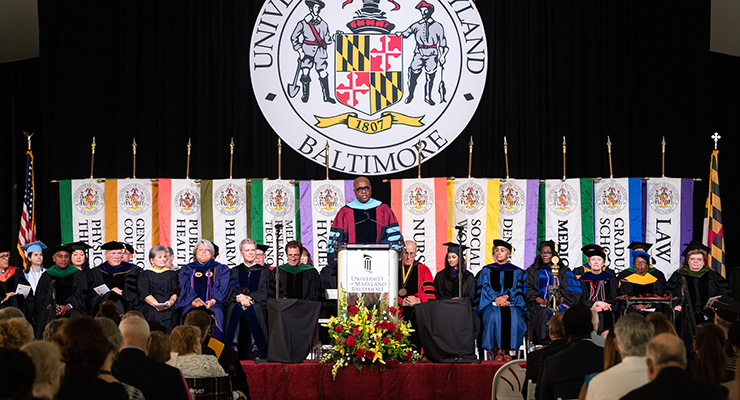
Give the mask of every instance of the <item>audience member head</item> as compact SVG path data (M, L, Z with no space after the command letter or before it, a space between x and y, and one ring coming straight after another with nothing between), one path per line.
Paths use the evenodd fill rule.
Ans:
M117 324L112 320L108 318L102 317L97 317L95 320L100 326L105 336L111 345L111 351L117 353L120 349L122 344L123 338L119 328Z
M45 341L51 342L54 336L58 331L69 319L54 319L48 322L45 327L41 338Z
M622 359L622 356L618 350L616 336L614 330L609 330L605 342L604 349L603 366L603 370L606 370L620 363Z
M65 377L73 379L92 379L97 377L100 369L107 357L111 347L100 326L92 317L78 317L69 320L66 324L61 327L53 339L60 347L64 359L66 363Z
M566 337L563 324L563 313L555 313L550 319L548 323L549 331L549 335L551 340L563 339L567 338Z
M19 309L15 307L11 306L10 306L3 309L0 309L0 321L15 318L25 318L25 314Z
M207 312L200 310L191 310L186 316L184 321L184 325L195 326L199 328L201 332L201 342L203 342L207 336L212 323L211 316Z
M657 375L665 368L670 367L677 367L682 369L686 369L686 351L684 343L678 336L665 333L656 336L649 342L646 353L647 357L648 377L649 381L654 380Z
M718 309L715 314L715 318L714 320L715 324L722 328L726 335L730 327L734 322L738 321L738 314L727 310Z
M693 376L697 378L716 383L721 383L725 381L725 372L727 365L727 358L723 348L726 338L723 330L715 324L708 323L700 325L694 339L693 346L695 357L692 368Z
M641 315L637 313L630 313L619 318L615 324L613 331L615 333L618 350L622 358L631 356L642 357L646 356L646 348L653 336L654 329L652 324Z
M653 312L648 315L646 319L648 321L653 325L654 329L653 336L656 336L663 333L667 333L675 335L678 335L676 329L667 317L663 313L659 312Z
M101 304L97 313L95 316L96 318L100 317L104 317L110 319L117 324L120 324L121 318L118 312L117 306L115 302L110 300L101 303Z
M728 333L728 340L733 349L734 352L737 352L740 347L740 321L736 321L730 326Z
M149 347L148 357L154 360L159 362L166 363L170 358L171 347L169 339L165 333L157 331L153 331L155 332L151 332L151 343Z
M170 335L171 352L176 352L180 356L191 354L201 354L201 330L196 326L182 325L174 328Z
M15 400L30 400L32 396L32 390L36 375L36 370L33 360L25 353L18 349L6 348L0 348L0 389L2 392L0 395L2 399Z
M563 320L564 331L569 342L573 342L590 336L593 331L592 316L591 310L585 305L579 303L572 306L564 313Z
M35 366L36 374L35 380L33 386L33 394L34 398L40 398L53 399L59 389L64 365L62 361L61 354L57 346L47 341L34 341L23 346L21 350L31 358Z
M34 338L34 333L31 324L24 318L12 318L0 322L0 348L8 348L19 349L27 343L31 342Z
M311 255L307 248L303 247L301 249L300 263L303 264L308 265L313 267L314 265Z
M142 318L134 317L129 317L123 319L119 325L120 330L123 338L122 347L131 346L135 346L140 348L147 353L150 341L150 330L147 321Z
M146 320L145 316L139 311L135 310L130 310L124 314L121 318L121 320L123 320L129 318L134 317Z

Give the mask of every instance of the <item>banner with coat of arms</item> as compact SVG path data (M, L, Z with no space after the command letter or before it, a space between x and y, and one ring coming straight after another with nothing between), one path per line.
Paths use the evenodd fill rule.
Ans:
M564 180L554 179L544 181L541 187L540 205L538 229L540 240L554 240L558 245L561 264L572 269L581 265L586 261L581 252L581 247L586 244L594 243L593 230L593 178L576 178Z
M179 267L191 262L193 246L201 236L201 184L191 179L159 179L158 192L159 225L160 227L159 244L173 249L175 257L172 264Z
M239 244L242 239L249 237L248 222L248 215L250 211L248 204L248 185L246 179L225 179L223 180L205 180L201 182L201 193L203 201L202 215L203 237L211 241L219 247L219 255L216 260L232 269L243 262L240 252Z
M604 179L594 183L593 195L594 209L594 231L595 243L603 247L607 253L610 261L609 268L618 273L630 267L632 262L631 253L628 247L632 241L642 241L642 178L618 178L616 179Z
M92 267L105 261L103 252L100 248L106 241L105 185L94 179L83 179L81 180L63 180L59 182L61 230L62 243L68 243L82 241L93 247L89 252L89 262Z
M148 179L106 179L105 184L105 228L107 241L115 240L133 245L135 252L131 262L144 269L149 266L148 251L155 245L159 244L158 195L157 182L153 182Z
M356 199L352 180L317 180L315 181L303 181L299 182L300 198L300 226L302 244L310 252L316 269L320 271L327 263L327 247L328 237L332 222L340 209L345 205Z
M267 265L279 266L287 262L284 247L286 243L292 240L300 240L300 218L298 212L298 201L299 197L298 186L285 180L252 180L251 187L252 239L269 247L265 255ZM279 229L279 239L276 244L276 229Z
M399 222L404 240L413 240L417 246L417 254L416 259L421 263L429 267L433 274L444 269L447 248L441 244L447 242L448 222L448 211L446 195L446 178L430 178L426 179L403 179L391 180L391 207Z
M499 202L499 225L498 229L500 238L510 242L515 250L510 258L512 263L524 269L531 265L538 253L537 232L539 189L539 180L534 179L524 180L509 179L500 183Z
M646 200L646 242L654 244L650 250L656 262L654 266L663 272L667 278L680 267L681 261L682 244L690 242L693 234L692 215L693 193L693 180L689 178L651 178L647 181Z
M493 262L492 252L493 248L492 241L500 237L499 230L499 209L500 179L456 179L447 182L447 199L452 209L447 212L452 215L453 226L464 224L462 244L468 246L467 260L470 271L476 274L484 266ZM452 241L457 242L457 231L451 227L448 231L448 238Z

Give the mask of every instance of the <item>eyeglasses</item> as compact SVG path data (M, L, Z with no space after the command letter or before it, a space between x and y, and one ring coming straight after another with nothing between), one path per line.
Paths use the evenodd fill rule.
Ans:
M287 258L299 258L300 256L300 254L294 255L289 254L288 253Z
M0 259L9 259L9 254L2 254L4 255L0 255Z
M541 252L542 255L551 255L554 253L552 252Z
M353 189L358 192L369 191L371 190L371 187L369 186L362 186L364 187L360 187Z

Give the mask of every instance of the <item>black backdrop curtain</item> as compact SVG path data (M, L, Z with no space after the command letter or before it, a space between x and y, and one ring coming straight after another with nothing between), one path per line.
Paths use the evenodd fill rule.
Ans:
M466 176L469 136L475 141L473 176L505 177L502 138L507 136L511 177L523 178L562 178L562 139L568 137L568 177L609 176L606 142L608 134L612 140L615 176L659 176L661 172L661 139L667 140L666 175L703 178L695 187L695 231L701 227L713 131L721 132L720 178L725 190L725 224L732 227L736 218L729 202L732 176L738 164L730 155L737 140L740 66L737 58L708 52L710 1L604 1L481 0L476 3L486 25L489 54L487 87L475 116L460 137L443 152L422 166L422 176ZM137 137L137 177L185 177L187 140L192 137L191 178L227 178L230 137L236 142L234 177L277 177L277 137L262 116L250 88L249 39L262 2L249 0L105 1L39 0L41 59L30 63L26 75L38 68L38 79L22 77L33 102L24 103L26 119L7 122L7 65L3 65L1 102L3 149L3 188L13 187L16 196L22 197L24 140L21 130L35 130L38 237L50 244L60 241L57 187L50 180L89 177L90 141L97 137L95 177L130 177L132 173L131 142ZM283 179L323 179L324 168L283 146ZM20 203L12 203L13 196L2 196L2 245L16 243ZM388 202L391 188L378 177L371 179L375 197ZM415 169L387 177L415 177ZM353 178L332 170L331 178ZM418 1L401 1L401 6L414 7ZM725 234L731 244L732 231Z

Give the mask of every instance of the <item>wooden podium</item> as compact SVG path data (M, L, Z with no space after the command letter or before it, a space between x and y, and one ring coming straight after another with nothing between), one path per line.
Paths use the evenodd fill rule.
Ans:
M391 306L398 296L398 267L399 263L398 251L392 248L390 244L345 244L338 252L337 275L338 283L337 288L343 287L347 295L347 306L355 305L361 298L369 309L374 305L379 307L381 300L385 300Z

